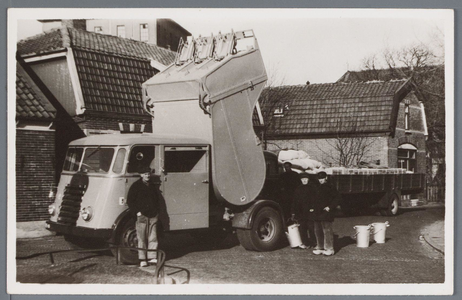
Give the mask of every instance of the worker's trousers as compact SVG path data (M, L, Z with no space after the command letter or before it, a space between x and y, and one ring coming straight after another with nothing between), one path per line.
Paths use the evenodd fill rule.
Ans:
M325 250L334 250L334 242L332 224L334 222L328 221L314 221L314 229L316 238L317 246L316 244L316 249L320 250L324 249Z
M150 218L143 215L137 216L136 229L137 236L138 242L138 248L147 249L151 249L156 250L158 246L157 232L157 228L158 216ZM138 250L138 254L139 260L153 259L157 257L156 251Z

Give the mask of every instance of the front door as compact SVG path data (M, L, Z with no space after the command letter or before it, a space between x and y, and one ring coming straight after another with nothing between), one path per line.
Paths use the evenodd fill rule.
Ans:
M165 199L168 214L170 221L169 229L173 230L203 228L209 227L209 152L207 146L182 147L176 146L165 146L163 153L163 171L161 177L163 188L163 195Z

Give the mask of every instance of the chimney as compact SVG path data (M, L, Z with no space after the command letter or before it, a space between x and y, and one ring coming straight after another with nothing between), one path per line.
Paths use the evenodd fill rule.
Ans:
M84 19L74 20L76 19L63 19L61 22L63 26L71 28L74 28L78 30L86 30L86 20Z
M74 24L73 20L69 19L62 19L61 23L63 24L61 25L69 28L74 28Z

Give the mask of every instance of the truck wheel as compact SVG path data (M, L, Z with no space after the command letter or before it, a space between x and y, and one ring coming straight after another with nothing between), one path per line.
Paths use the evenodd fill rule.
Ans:
M399 200L398 195L393 193L389 201L388 207L385 209L380 210L381 215L386 216L393 216L398 214L399 208Z
M257 212L254 222L250 230L240 229L237 230L237 235L240 243L245 249L253 251L271 251L276 249L281 243L283 236L283 227L281 219L278 212L272 208L268 207L265 207Z
M136 232L136 222L132 217L126 221L117 235L116 240L117 245L128 247L138 247L138 242ZM138 254L137 250L125 249L119 249L119 261L124 264L138 264ZM117 249L111 249L112 254L117 256Z

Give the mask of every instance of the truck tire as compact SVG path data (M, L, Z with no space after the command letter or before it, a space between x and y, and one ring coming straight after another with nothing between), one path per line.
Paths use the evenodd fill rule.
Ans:
M383 209L380 210L381 215L386 216L394 216L398 214L399 208L399 198L397 194L393 193L390 197L387 208Z
M138 242L136 232L136 222L134 218L129 218L123 225L120 231L117 232L116 241L117 245L128 247L138 247ZM136 250L126 249L119 249L119 262L123 264L138 264L139 260L138 259L138 253ZM117 249L114 248L111 251L115 257L117 254Z
M265 207L257 212L251 229L237 229L237 235L240 243L245 249L253 251L271 251L276 250L283 240L283 226L281 218L279 214L275 209L269 207Z

